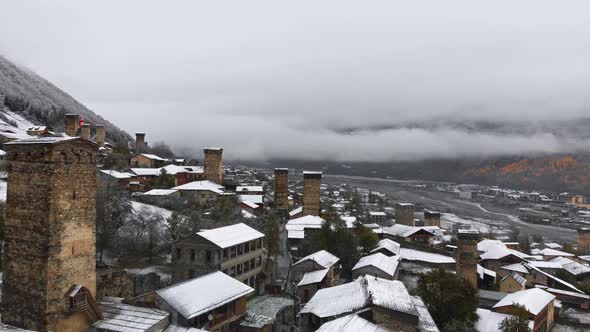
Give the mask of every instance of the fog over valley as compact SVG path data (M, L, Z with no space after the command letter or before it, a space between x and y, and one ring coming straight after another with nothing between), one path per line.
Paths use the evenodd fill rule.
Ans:
M590 144L584 129L590 115L590 73L589 4L578 0L572 7L548 1L528 1L487 4L458 1L439 3L407 3L375 2L369 5L348 1L300 2L289 5L263 1L227 4L184 1L162 10L163 3L133 1L124 3L104 2L95 5L61 1L59 6L23 2L1 4L2 13L28 13L26 22L13 14L0 19L0 53L43 76L110 121L129 132L145 131L149 142L165 141L179 152L198 152L203 145L224 146L227 159L258 160L280 158L345 161L387 161L585 151Z

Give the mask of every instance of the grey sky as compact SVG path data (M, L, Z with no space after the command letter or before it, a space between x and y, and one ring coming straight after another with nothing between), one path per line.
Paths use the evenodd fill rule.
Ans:
M73 1L3 1L0 5L0 53L42 75L97 112L129 132L146 131L150 142L164 140L177 148L198 151L205 145L224 146L228 157L243 158L294 157L316 159L360 160L376 158L381 160L489 154L560 151L588 143L564 141L542 133L531 136L474 134L448 128L443 130L399 129L348 135L336 133L333 129L394 125L398 122L439 118L526 121L533 119L568 119L590 115L590 3L586 1L496 1L485 3L470 1L300 1L288 3L273 1L239 1L231 2L193 1L99 1L92 3Z

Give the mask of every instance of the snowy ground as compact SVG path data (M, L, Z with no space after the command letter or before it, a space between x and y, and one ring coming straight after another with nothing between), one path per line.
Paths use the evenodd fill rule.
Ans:
M142 211L147 211L153 214L157 214L162 216L165 219L169 218L172 214L172 211L166 209L151 205L134 201L132 201L132 208L137 212L144 210Z
M400 248L400 256L402 260L411 261L420 261L433 264L454 264L455 260L451 257L439 254L427 252L412 249L404 248Z

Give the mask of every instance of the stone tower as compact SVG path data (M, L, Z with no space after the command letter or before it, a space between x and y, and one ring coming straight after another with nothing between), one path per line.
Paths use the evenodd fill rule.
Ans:
M477 269L478 257L477 244L479 241L479 232L475 230L459 230L458 235L458 242L456 261L456 274L469 282L472 287L476 289L478 288L478 278Z
M415 226L414 221L414 216L415 208L413 204L409 203L398 203L395 207L395 220L396 224L401 224L411 226Z
M320 172L303 172L304 182L303 205L303 215L308 215L319 216L321 211L320 200L320 189L322 173Z
M222 160L223 148L204 148L204 171L205 179L214 182L218 184L222 184L223 180L222 169Z
M584 227L577 229L577 254L580 255L585 255L590 254L590 228Z
M65 117L65 133L68 135L73 137L77 136L79 127L79 115L77 114L66 114Z
M146 147L145 140L145 135L147 134L140 132L135 133L136 137L135 148L136 152L140 152L144 151Z
M104 146L104 145L106 141L106 130L104 125L97 125L96 128L96 142L99 146Z
M440 216L441 216L440 212L433 211L429 210L424 210L424 225L427 226L436 226L440 227Z
M274 168L274 196L273 203L275 209L288 209L289 205L288 194L288 174L289 172L287 168Z
M89 123L84 123L80 130L80 137L83 139L87 140L91 140L91 127Z
M101 317L93 298L96 290L95 253L96 205L96 162L97 144L78 138L48 137L16 141L5 144L3 148L7 151L9 163L5 233L3 291L0 307L2 322L11 325L29 330L42 331L86 331L90 324Z

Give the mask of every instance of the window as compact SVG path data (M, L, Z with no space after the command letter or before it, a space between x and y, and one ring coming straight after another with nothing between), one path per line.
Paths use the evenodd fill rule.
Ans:
M236 257L236 247L234 246L235 247L231 247L230 250L230 256L231 258Z
M229 270L229 274L232 278L233 277L236 275L235 272L235 267L230 267Z
M255 243L255 241L252 241L248 244L250 245L250 248L253 252L256 248Z
M176 258L179 259L181 258L181 248L176 248Z
M241 244L237 246L237 249L238 255L242 255L243 251L243 247Z
M257 267L261 266L262 260L262 256L259 256L257 259L256 265Z
M254 258L250 260L249 263L251 269L254 269L255 267L255 260Z
M244 273L246 273L250 271L250 265L248 261L247 261L243 263L244 269Z
M191 279L195 277L195 275L196 275L194 270L189 270L189 278L191 278Z
M250 251L250 247L249 243L245 243L244 246L244 253L249 253Z
M207 263L211 263L212 259L212 256L211 251L207 250L206 251L206 261Z
M228 250L227 248L223 250L223 259L226 260L228 259Z
M241 275L242 273L242 264L238 264L237 267L237 275Z
M191 261L195 261L195 258L196 254L195 249L191 249L191 252L190 257Z

